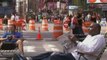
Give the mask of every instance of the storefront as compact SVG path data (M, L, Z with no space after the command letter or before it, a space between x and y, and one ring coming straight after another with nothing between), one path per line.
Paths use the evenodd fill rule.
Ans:
M15 12L15 0L0 0L0 17L3 17L5 15L10 15L10 14Z

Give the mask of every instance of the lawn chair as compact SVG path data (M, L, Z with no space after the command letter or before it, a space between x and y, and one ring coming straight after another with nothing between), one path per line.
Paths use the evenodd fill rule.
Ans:
M105 40L106 44L106 45L102 50L99 55L98 55L96 60L100 60L107 46L107 42ZM89 60L83 55L85 54L78 52L80 55L78 60L82 60L79 58L83 57L85 60ZM107 39L107 32L105 35L105 39Z
M18 47L17 49L17 45L14 43L9 42L6 42L2 43L0 50L0 57L3 58L8 58L8 59L12 58L14 54L19 54L20 53Z
M18 45L16 43L8 42L4 42L2 41L0 49L0 56L1 58L5 58L12 59L13 58L15 54L20 54L20 52L18 48ZM8 32L7 30L6 32Z
M100 59L102 56L106 48L106 46L105 46L97 57L97 59L95 60L100 60ZM78 60L82 60L81 59L82 56L85 60L89 60L84 56L84 53L77 52L79 53L77 54L81 54L80 55L78 59Z

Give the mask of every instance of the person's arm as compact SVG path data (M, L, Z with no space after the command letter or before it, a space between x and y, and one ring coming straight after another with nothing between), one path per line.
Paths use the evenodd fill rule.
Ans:
M77 45L79 41L78 40L75 36L76 35L69 35L68 37L72 43L73 42L76 46Z
M6 36L7 38L7 33L4 33L2 37L1 36L0 41L6 40L7 39Z
M7 39L8 38L0 38L0 41L3 41Z
M104 42L105 42L104 39L105 41L104 37L96 37L98 38L94 38L93 41L85 43L81 42L78 42L77 47L77 51L85 54L93 54L96 55L94 53L97 51L99 51L97 50L103 48Z
M19 40L17 39L23 40L23 34L18 32L14 38L12 39Z

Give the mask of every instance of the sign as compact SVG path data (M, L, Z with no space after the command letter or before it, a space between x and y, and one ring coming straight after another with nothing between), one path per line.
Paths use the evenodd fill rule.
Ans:
M57 4L57 8L60 8L60 2L58 0Z
M87 0L87 3L107 3L107 0Z
M69 6L69 9L78 9L78 6Z

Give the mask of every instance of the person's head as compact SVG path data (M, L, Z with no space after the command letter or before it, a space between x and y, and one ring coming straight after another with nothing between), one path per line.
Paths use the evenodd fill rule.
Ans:
M93 36L99 34L100 34L101 26L100 25L96 23L92 23L89 28L89 34Z
M16 30L16 25L14 24L9 25L9 28L8 28L10 32L15 32Z

